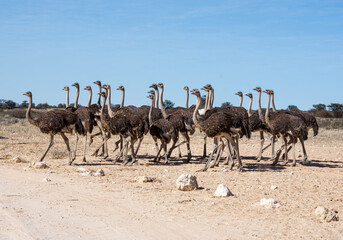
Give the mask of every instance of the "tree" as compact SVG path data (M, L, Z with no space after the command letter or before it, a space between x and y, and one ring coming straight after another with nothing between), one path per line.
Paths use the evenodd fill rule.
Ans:
M288 110L293 111L299 111L298 107L295 105L289 105L287 108Z
M230 102L226 101L227 102L223 102L221 105L221 107L225 107L232 106L232 104Z
M171 101L166 99L167 100L164 100L163 104L165 108L165 109L169 109L173 108L175 104Z
M5 108L10 109L11 109L15 108L17 104L13 101L11 100L7 100L5 103Z
M66 104L64 104L60 103L60 105L59 103L57 107L60 108L66 108Z
M41 103L37 104L36 108L39 109L45 109L50 108L50 105L47 103Z
M326 109L326 105L324 104L316 104L312 105L314 108L316 110L320 111L321 110L325 110Z
M25 100L19 105L17 106L20 108L27 108L28 107L28 103L27 100Z
M343 105L338 103L331 103L331 104L327 106L331 111L342 111L343 109Z

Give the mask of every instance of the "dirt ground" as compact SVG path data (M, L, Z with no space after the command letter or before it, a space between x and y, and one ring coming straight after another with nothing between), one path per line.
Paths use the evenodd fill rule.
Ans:
M170 165L149 163L155 152L151 136L146 137L139 152L138 163L132 166L122 166L120 162L113 164L112 160L116 153L112 153L115 137L109 141L110 159L105 160L90 156L101 139L96 139L87 152L87 164L82 163L82 138L78 148L78 155L74 165L69 167L65 146L61 137L57 136L54 144L44 161L49 165L49 169L32 169L30 163L38 160L46 148L48 137L26 122L19 123L0 126L0 239L175 239L343 239L343 130L329 130L321 129L318 136L309 138L306 143L310 164L304 166L299 163L294 167L289 164L272 167L269 160L270 150L265 151L265 159L258 163L254 159L259 147L259 135L254 133L250 140L242 139L240 148L245 171L221 171L226 167L222 164L205 172L195 172L204 165L195 159L202 154L202 138L197 132L191 139L191 148L194 156L190 164L184 164L186 149L182 147L183 156L181 160L172 160ZM200 190L187 192L177 191L175 183L176 179L183 173L196 174ZM321 223L313 215L314 210L318 205L337 210L342 220L328 223ZM226 184L234 195L226 198L214 198L213 194L220 183ZM103 169L105 173L104 177L82 176L77 170L80 166L92 170ZM259 205L260 198L274 198L282 206L274 209L267 209ZM152 183L139 183L134 180L139 176L148 176L155 179ZM27 163L13 163L14 156L23 159ZM301 160L301 147L297 145L296 156ZM74 136L68 136L72 146L74 142ZM212 145L208 139L208 152ZM277 186L276 190L271 190L271 185Z

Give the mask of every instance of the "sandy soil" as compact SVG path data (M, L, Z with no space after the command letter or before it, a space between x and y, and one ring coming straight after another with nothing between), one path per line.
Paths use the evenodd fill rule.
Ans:
M343 221L327 223L321 223L314 218L313 211L318 206L323 206L337 210L342 220L343 216L343 130L321 130L319 135L306 141L307 150L311 163L305 166L298 163L296 167L279 165L273 168L268 160L270 150L265 153L266 159L258 163L252 158L257 154L259 143L258 134L254 134L251 140L242 139L240 148L244 165L244 172L232 171L224 172L222 164L205 172L195 172L204 165L194 158L190 164L186 164L182 160L172 160L172 164L168 165L149 163L155 152L151 138L148 136L144 139L137 164L132 166L123 166L119 163L113 164L111 160L91 157L91 153L100 141L98 138L88 150L88 164L82 164L82 142L78 149L78 156L73 166L69 166L64 141L58 136L45 161L49 165L48 169L30 169L30 163L39 159L47 144L48 137L26 123L17 123L0 127L0 239L167 239L343 239ZM197 176L200 189L195 191L183 192L176 190L175 181L182 173L191 173ZM220 183L226 184L235 196L226 198L214 198L213 194ZM279 209L267 209L259 205L260 198L274 198L282 205ZM194 156L200 156L202 152L202 137L196 133L192 138L192 151ZM77 170L80 166L92 170L103 169L105 173L104 177L82 176ZM138 176L148 176L155 179L150 183L139 183L134 180ZM13 157L19 157L27 162L14 164ZM301 158L300 146L297 146L297 158ZM110 142L110 150L117 138L112 138ZM271 185L278 186L276 190L271 190ZM182 146L182 152L186 155L186 150ZM70 140L73 145L74 139L71 135ZM209 140L208 150L212 145ZM52 181L45 181L46 177ZM112 158L116 155L111 152Z

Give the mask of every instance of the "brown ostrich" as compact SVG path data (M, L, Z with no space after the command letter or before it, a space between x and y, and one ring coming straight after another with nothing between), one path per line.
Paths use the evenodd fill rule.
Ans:
M31 116L32 100L32 93L27 91L24 95L29 96L29 103L28 108L26 114L26 118L29 123L39 128L42 133L49 134L50 140L47 148L42 156L39 161L42 162L51 147L54 143L54 136L57 134L61 135L66 145L68 151L69 159L69 164L71 165L73 160L69 144L69 139L65 135L65 133L71 133L74 131L79 134L83 134L84 130L80 120L76 114L69 111L63 110L53 110L46 113L37 119L33 119Z
M91 134L93 130L94 125L96 124L94 115L93 111L89 108L85 107L78 107L78 100L80 92L80 87L78 83L74 83L72 86L76 87L77 90L75 104L74 102L74 107L76 108L75 112L78 116L82 123L84 130L84 139L83 158L83 162L86 162L86 150L88 133ZM76 158L76 151L78 140L78 136L76 139L75 146L75 150L73 160L77 159ZM90 98L91 100L91 95Z
M265 116L265 121L270 130L271 134L274 136L281 135L284 141L284 146L287 146L287 137L289 137L292 144L293 150L293 166L297 165L296 164L295 149L295 144L298 138L302 145L304 153L306 153L303 141L307 139L308 131L306 124L302 118L280 111L274 112L270 112L271 92L270 90L263 91L268 94L268 101ZM287 147L285 147L285 161L287 162L288 160ZM278 158L275 158L273 164L276 164Z
M197 97L197 101L195 109L193 113L193 120L195 125L201 130L209 137L218 139L222 137L226 139L229 143L233 145L235 150L237 154L238 165L238 169L242 171L242 163L240 158L238 145L233 139L234 136L240 134L240 132L244 132L248 126L244 126L241 118L237 117L235 113L231 111L227 108L214 108L210 110L206 111L205 115L199 115L198 110L200 106L201 101L201 97L200 93L198 89L194 89L190 92ZM209 158L205 166L201 171L206 171L210 165L212 157L218 147L216 140L214 146ZM230 166L233 167L233 161Z

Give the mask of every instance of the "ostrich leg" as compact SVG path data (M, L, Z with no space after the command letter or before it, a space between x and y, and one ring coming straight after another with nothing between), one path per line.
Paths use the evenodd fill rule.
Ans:
M46 150L43 155L40 159L39 162L42 162L49 150L54 143L54 135L50 135L50 140L46 149Z
M262 157L262 156L264 141L264 135L263 131L260 131L260 150L258 155L256 159L258 163L261 159Z
M62 131L61 133L60 131L60 134L62 137L66 145L68 151L69 159L69 165L71 165L73 161L72 156L72 155L69 144L69 140Z
M212 159L213 156L216 151L217 151L218 147L218 138L216 138L218 137L214 138L214 143L213 148L211 154L210 154L206 164L205 163L205 167L204 168L197 171L197 172L202 171L206 171L210 166Z

